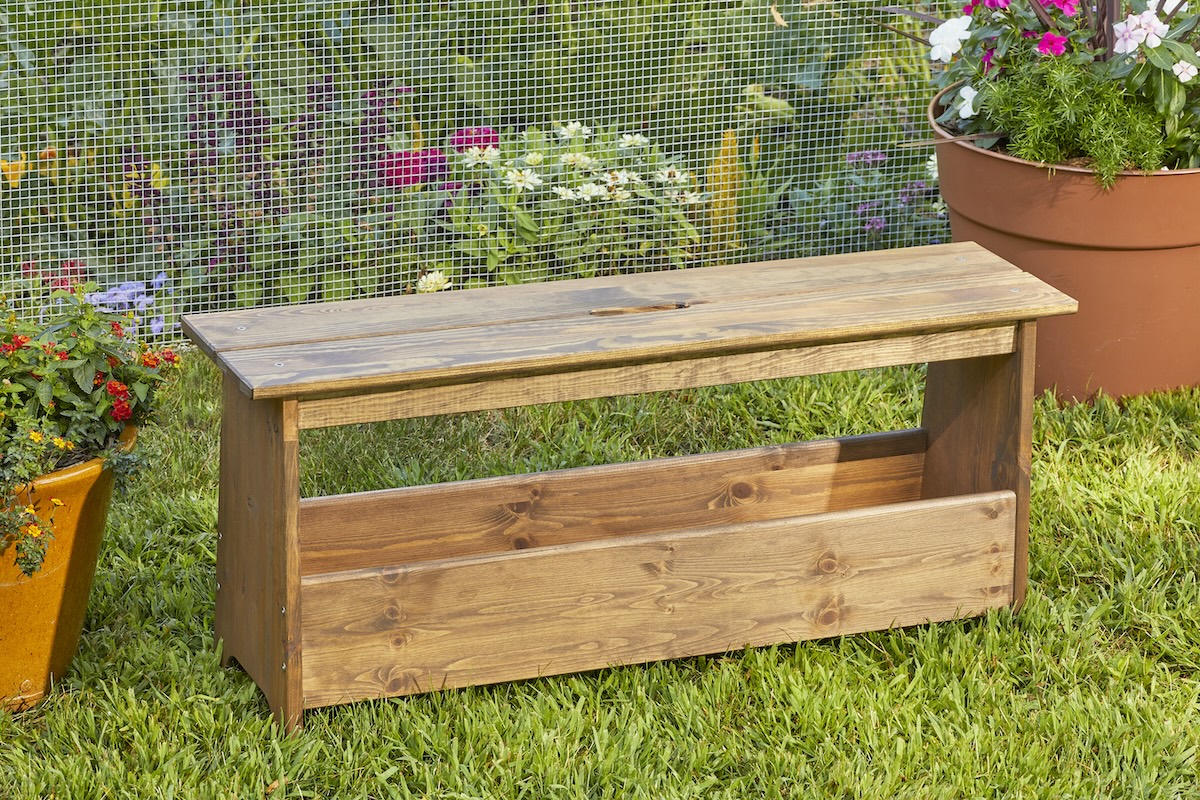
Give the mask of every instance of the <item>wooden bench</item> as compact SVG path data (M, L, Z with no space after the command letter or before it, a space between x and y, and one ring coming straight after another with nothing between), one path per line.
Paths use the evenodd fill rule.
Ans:
M1025 590L1035 319L1074 312L1075 301L971 243L893 251L185 317L185 333L224 370L215 628L227 664L233 658L254 678L282 723L297 728L306 708L967 617L1020 601ZM300 498L298 468L299 431L338 425L924 362L929 362L921 428L824 441L332 497Z

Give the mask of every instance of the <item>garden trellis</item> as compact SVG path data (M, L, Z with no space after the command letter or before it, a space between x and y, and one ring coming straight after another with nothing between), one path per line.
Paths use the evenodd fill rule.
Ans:
M874 29L871 6L858 2L623 0L604 2L333 0L105 0L81 3L0 1L0 276L4 292L34 311L44 290L86 280L97 284L100 303L137 314L144 331L174 338L181 313L697 266L931 242L946 237L924 148L896 149L896 143L922 135L921 114L928 77L922 51Z

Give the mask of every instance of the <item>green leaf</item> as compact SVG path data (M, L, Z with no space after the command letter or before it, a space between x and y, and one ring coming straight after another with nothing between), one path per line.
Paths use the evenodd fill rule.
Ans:
M85 394L90 393L93 388L93 383L95 376L95 369L87 362L83 362L78 366L76 366L72 372L72 376L79 387Z
M148 394L150 388L146 383L136 382L130 387L141 402L146 402Z
M316 282L316 279L312 272L304 270L285 271L279 278L278 286L281 295L290 303L299 303L307 298Z
M47 408L53 399L53 383L49 380L43 380L38 383L35 391L35 395L42 407Z

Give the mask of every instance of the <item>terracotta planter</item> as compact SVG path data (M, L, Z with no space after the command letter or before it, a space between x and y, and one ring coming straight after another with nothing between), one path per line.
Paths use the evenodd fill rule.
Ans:
M949 208L954 240L976 242L1080 301L1077 315L1045 319L1038 324L1036 390L1055 387L1060 398L1085 400L1100 390L1111 396L1127 396L1200 383L1200 227L1195 218L1196 199L1200 197L1200 170L1121 174L1113 190L1102 190L1089 170L1040 165L979 148L968 142L943 142L937 146L941 194ZM941 109L941 93L929 106L929 120L941 140L952 136L934 122Z
M54 515L54 537L41 570L28 578L15 566L11 549L0 558L0 704L13 711L37 704L52 683L65 675L78 646L113 487L113 476L103 459L97 458L34 480L34 495L41 506L54 496L65 503ZM131 427L121 436L127 448L131 448L137 432Z

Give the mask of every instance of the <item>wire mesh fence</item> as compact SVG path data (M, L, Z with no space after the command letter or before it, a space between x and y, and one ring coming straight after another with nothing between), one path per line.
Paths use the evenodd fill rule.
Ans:
M931 82L920 46L871 24L878 7L854 0L597 0L92 0L84 2L0 2L0 277L5 292L34 310L47 289L92 281L98 302L137 314L144 333L174 339L180 313L696 266L925 243L947 236L925 148L897 149L901 141L923 137L922 115Z

